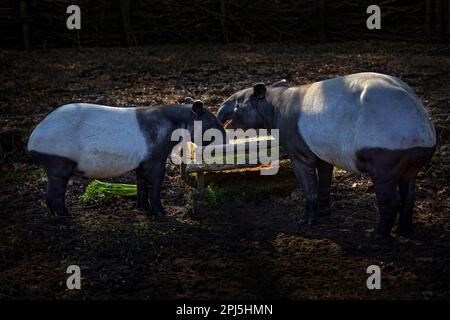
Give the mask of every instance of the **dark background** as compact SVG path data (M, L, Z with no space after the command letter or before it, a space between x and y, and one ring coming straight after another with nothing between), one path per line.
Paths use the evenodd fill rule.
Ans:
M224 0L197 0L187 2L183 0L111 0L58 0L54 1L44 0L1 0L0 5L0 15L2 47L43 47L66 46L72 47L85 46L148 45L173 43L212 42L216 43L239 42L253 43L285 41L303 43L327 42L332 41L381 39L415 41L448 41L450 32L449 21L449 0L388 0L384 1L318 0L258 0L246 1ZM66 7L71 4L80 5L82 25L79 31L66 29ZM382 30L370 30L366 29L367 7L372 4L376 4L381 7L382 21Z
M193 1L0 1L0 93L0 299L387 299L450 299L450 61L448 0L408 1L391 0L383 1L233 1L229 0ZM69 183L66 202L75 219L70 226L56 225L45 204L46 175L42 168L28 154L26 148L29 135L49 112L66 103L81 102L117 106L151 106L181 102L187 96L202 100L209 109L216 112L224 100L235 92L261 81L269 84L284 78L291 87L353 73L370 71L399 77L411 87L428 111L437 133L437 150L430 163L419 173L414 219L415 235L410 238L399 237L394 231L392 241L378 243L368 236L376 224L378 216L370 177L335 169L331 193L331 214L312 227L297 224L304 212L303 195L288 162L276 176L260 176L258 171L206 174L206 183L214 188L198 191L193 178L183 181L178 167L168 161L161 198L168 214L166 221L151 220L135 208L136 199L113 196L91 204L79 200L91 180L75 175ZM81 31L66 29L66 7L77 3L81 8ZM382 290L368 290L366 267L377 264L382 270ZM66 268L73 264L81 266L82 290L68 290ZM382 13L381 30L367 30L368 4L379 4ZM135 174L131 172L108 181L135 184Z

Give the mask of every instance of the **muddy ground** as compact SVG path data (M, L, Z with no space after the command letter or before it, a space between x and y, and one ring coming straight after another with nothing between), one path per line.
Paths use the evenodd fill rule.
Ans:
M0 51L0 140L2 149L0 191L0 298L5 299L168 299L189 298L198 299L221 298L253 299L260 298L319 299L450 299L450 219L449 158L450 48L444 44L352 43L309 46L282 44L253 46L243 45L215 46L169 46L138 48L102 48L35 50L30 52ZM204 192L200 193L180 178L178 168L169 163L163 191L163 201L169 216L163 221L150 220L134 208L135 199L113 197L93 205L83 204L79 199L90 180L75 176L69 184L67 202L75 218L70 227L55 225L44 204L45 175L25 152L26 140L32 129L49 112L63 104L78 101L120 106L130 105L143 106L181 101L186 95L201 99L215 111L223 99L235 91L259 81L272 82L285 78L292 84L301 84L361 71L375 71L398 76L410 84L429 110L439 135L439 146L431 164L420 173L415 216L415 235L409 239L396 236L388 243L380 243L367 236L377 221L375 198L368 178L336 170L332 191L332 215L321 219L316 227L299 226L297 222L303 211L303 198L288 164L276 176L264 177L254 173L225 174L209 176L208 181L216 186L217 199ZM366 286L366 268L374 263L382 268L382 290L369 291ZM72 264L80 265L82 272L82 290L66 290L66 268ZM133 174L129 174L113 181L134 182Z

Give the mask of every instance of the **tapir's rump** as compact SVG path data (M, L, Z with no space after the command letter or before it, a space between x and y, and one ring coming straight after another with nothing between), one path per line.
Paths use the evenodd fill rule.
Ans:
M149 147L137 121L135 109L131 108L118 108L91 104L75 103L63 106L50 113L35 129L32 133L28 143L28 150L67 158L77 163L77 170L86 176L98 178L118 176L136 168L143 159L148 155Z
M427 112L410 87L398 78L375 73L360 73L315 83L310 86L305 93L301 103L302 107L298 122L299 132L311 150L320 158L341 168L352 171L358 171L356 164L356 154L359 150L371 148L378 148L390 150L403 150L418 147L433 147L436 143L435 129L429 120Z

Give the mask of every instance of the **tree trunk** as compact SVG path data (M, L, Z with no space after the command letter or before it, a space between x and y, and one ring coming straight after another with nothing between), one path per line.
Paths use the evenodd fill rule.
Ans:
M326 5L325 0L319 0L319 24L320 22L319 29L319 38L320 42L324 43L326 40L326 19L325 15Z
M440 38L442 37L443 33L443 11L442 13L443 1L441 0L436 0L434 4L435 4L434 13L434 30L435 38L441 39Z
M120 0L120 7L123 26L125 38L127 46L137 45L135 40L130 20L130 0Z
M450 0L448 0L446 4L446 31L447 35L450 35Z
M227 25L227 19L226 4L226 0L222 0L220 1L221 9L221 16L220 20L223 38L223 41L226 43L230 42L229 41Z
M29 23L28 18L29 20L28 11L28 4L26 0L21 0L20 3L20 17L22 21L21 23L22 25L22 36L24 49L28 50L31 46L30 35Z

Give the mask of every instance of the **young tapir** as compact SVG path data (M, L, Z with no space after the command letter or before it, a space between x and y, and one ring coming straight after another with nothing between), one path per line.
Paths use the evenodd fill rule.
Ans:
M154 215L164 215L164 210L161 204L160 193L164 175L166 159L178 141L171 141L172 132L176 129L187 129L193 140L194 121L201 121L203 132L211 128L219 129L225 137L225 132L222 125L214 115L204 107L202 102L188 98L185 105L171 105L148 108L123 108L81 103L75 103L62 106L49 114L33 131L28 143L28 151L43 164L48 177L46 200L48 208L60 217L70 216L65 205L66 186L70 177L76 173L93 178L107 178L121 175L132 170L136 170L137 180L137 206L149 213L150 205Z
M304 191L306 202L306 212L304 221L310 224L315 221L317 211L329 213L329 196L333 165L351 171L366 173L372 178L376 194L380 217L376 231L383 236L389 236L398 212L400 212L398 232L403 235L411 233L415 191L415 179L421 167L430 160L435 150L436 141L435 130L424 107L408 85L396 77L374 73L359 73L296 87L289 87L282 85L267 87L261 83L238 92L227 99L219 109L218 118L223 122L231 119L232 126L236 128L256 128L279 129L280 143L289 154L295 174Z

